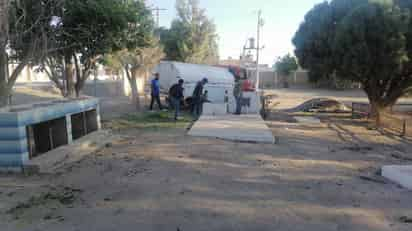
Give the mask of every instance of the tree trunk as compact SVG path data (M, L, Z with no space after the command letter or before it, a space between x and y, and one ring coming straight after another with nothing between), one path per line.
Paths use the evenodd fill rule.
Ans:
M8 38L8 31L9 33L8 24L8 12L9 0L0 0L0 107L6 106L8 103L8 99L11 90L8 86L8 60L6 50Z
M371 108L371 115L373 119L374 117L377 126L380 127L382 124L382 120L384 119L385 115L390 114L391 112L392 105L385 105L380 102L377 102L372 100L371 102L370 100Z
M379 103L375 102L371 101L370 103L371 107L370 116L375 119L376 125L379 127L381 124L381 116L382 108L377 104Z
M26 69L27 75L27 80L30 84L32 82L32 78L31 69L32 69L31 65L28 65Z
M130 83L132 92L132 96L133 102L136 107L137 110L140 110L140 99L139 92L137 84L137 74L138 74L136 69L132 69L131 72L131 76Z
M65 79L65 73L61 73L58 71L56 71L59 65L57 59L55 62L52 57L45 59L46 66L47 66L44 70L44 71L48 77L60 91L61 96L66 97L66 88L64 83ZM64 67L64 63L63 61L63 65Z
M143 91L142 93L144 96L144 101L147 102L148 102L149 98L148 100L148 94L146 94L146 85L150 76L150 72L148 71L145 72L143 87L142 86Z
M386 95L386 97L382 97L379 93L380 93L379 87L375 85L365 84L364 85L364 90L366 93L368 97L371 106L370 110L370 114L371 118L375 119L376 125L378 127L382 126L382 121L384 118L384 116L391 113L391 109L396 103L397 99L396 97L392 98L391 98Z
M94 65L98 57L95 58L90 60L82 65L82 63L80 63L78 59L75 55L73 56L74 60L75 67L76 73L76 82L74 86L77 98L80 97L81 93L82 90L85 84L91 73L92 68Z
M81 69L79 64L76 64L76 80L75 89L76 97L80 97L81 95L82 90L86 82L90 75L90 70L88 69Z
M77 58L74 54L75 69L76 83L74 85L75 92L76 96L76 98L79 98L80 96L80 92L82 88L82 71L79 65L79 63Z
M7 106L9 103L8 97L4 97L3 95L0 95L0 108L3 107Z
M4 57L0 57L0 101L0 107L2 107L7 106L9 101L9 97L11 93L11 88L8 87L8 83L7 80L8 76L7 69L7 58L4 59Z
M75 92L76 98L79 98L81 93L81 89L80 84L75 84Z
M7 72L8 64L7 55L5 52L5 47L0 47L0 107L6 106L8 103L8 98L10 94L10 89L8 86L8 70Z
M66 89L66 93L67 97L73 97L74 95L74 82L73 78L74 72L74 65L70 55L67 57L65 57L65 73Z

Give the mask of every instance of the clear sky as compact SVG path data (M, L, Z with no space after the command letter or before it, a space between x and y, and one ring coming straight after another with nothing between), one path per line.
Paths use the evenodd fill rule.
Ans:
M306 12L316 4L325 0L200 0L201 7L206 9L207 15L215 22L219 36L219 46L221 59L225 59L230 56L234 58L238 58L247 38L256 36L257 16L257 10L261 9L265 24L262 30L262 35L261 44L266 47L262 52L262 59L260 63L272 65L276 57L293 52L293 46L291 40L299 25L302 21ZM148 4L169 10L160 12L160 26L170 27L170 22L176 16L175 7L175 0L147 0Z

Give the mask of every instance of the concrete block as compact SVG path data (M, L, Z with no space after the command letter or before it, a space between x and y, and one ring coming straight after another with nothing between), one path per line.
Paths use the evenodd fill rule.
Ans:
M23 153L28 151L27 143L27 139L25 138L21 138L23 139L15 140L0 140L0 153L14 153L18 154L19 153Z
M242 114L259 114L262 107L260 99L259 93L255 92L243 92L243 98L247 99L250 103L248 106L242 106L242 111L241 109ZM231 97L229 101L229 112L232 114L236 112L236 102L234 97Z
M321 123L320 119L316 118L317 117L305 116L296 116L294 117L299 123L306 124L319 124Z
M0 173L4 173L8 174L13 173L21 173L23 172L23 168L21 167L8 167L0 166Z
M14 167L19 167L23 165L24 161L26 161L26 157L28 156L28 152L22 154L20 153L1 153L0 156L0 168L7 167L5 168Z
M100 129L99 100L94 98L80 98L78 99L69 99L50 101L39 103L0 108L0 167L13 168L19 168L27 163L30 157L29 152L35 150L33 147L37 147L41 153L45 152L51 149L71 142L72 131L71 126L70 115L81 112L90 111L94 112L89 114L89 124L91 124L91 132ZM50 140L54 141L51 145ZM32 147L33 142L36 145Z
M243 95L244 98L246 98L250 99L250 103L249 107L242 107L242 113L247 114L253 114L260 113L261 107L262 107L260 99L260 96L258 92L244 92Z
M202 115L200 119L196 122L189 132L189 135L193 136L217 138L234 141L246 142L267 143L275 144L275 139L271 131L260 116L261 115L244 115L238 116L234 115L212 116L208 116Z
M383 166L382 169L382 176L410 190L412 190L412 165L408 166Z
M26 129L24 126L18 127L4 127L0 126L0 140L19 140L24 138L25 140L26 136Z
M6 109L2 108L4 109L0 110L0 127L14 127L18 125L18 120L17 113L15 112L5 111Z

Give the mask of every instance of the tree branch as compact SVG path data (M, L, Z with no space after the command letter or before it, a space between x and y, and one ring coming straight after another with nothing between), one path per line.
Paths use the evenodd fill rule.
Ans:
M28 52L24 58L18 65L17 67L10 76L9 80L8 81L8 86L6 86L10 89L12 89L20 74L26 65L29 63L33 56L35 48L37 45L38 41L36 40L34 40L31 44Z

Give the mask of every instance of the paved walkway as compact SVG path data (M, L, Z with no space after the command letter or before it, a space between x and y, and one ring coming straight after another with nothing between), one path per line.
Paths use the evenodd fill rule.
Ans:
M275 143L275 139L271 131L268 127L263 120L260 115L243 115L239 116L233 115L221 115L219 116L202 116L194 125L190 131L189 135L193 136L218 138L228 140L246 142L269 143Z

